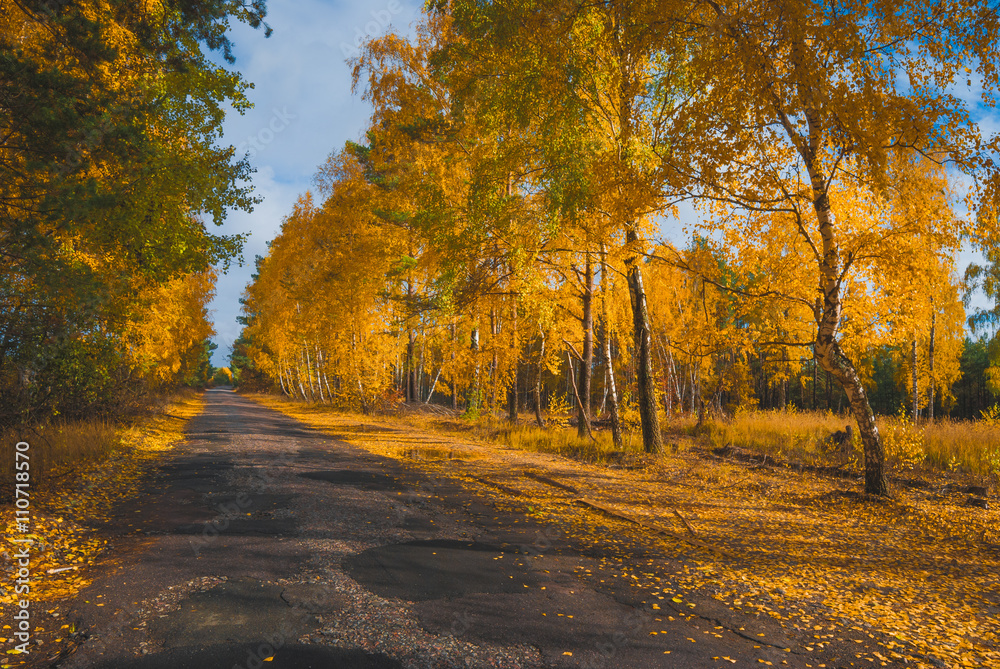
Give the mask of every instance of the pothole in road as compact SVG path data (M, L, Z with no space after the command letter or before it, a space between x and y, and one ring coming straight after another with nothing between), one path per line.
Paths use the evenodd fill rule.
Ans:
M321 471L306 472L299 474L300 477L310 479L323 481L334 484L359 486L367 489L384 490L401 490L402 486L398 480L385 474L361 470L325 470Z
M382 597L395 597L415 601L455 597L473 593L519 593L537 584L537 576L528 569L525 556L492 544L439 539L375 547L345 559L344 566L349 575L364 586Z
M284 595L285 587L246 580L229 582L203 592L197 592L182 601L178 611L152 621L150 632L153 638L161 640L164 648L187 646L205 647L220 643L254 642L268 637L269 633L281 630L286 638L293 639L319 625L310 609Z

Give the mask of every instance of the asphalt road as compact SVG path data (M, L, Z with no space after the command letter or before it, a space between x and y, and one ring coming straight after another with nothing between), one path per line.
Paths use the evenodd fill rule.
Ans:
M639 543L624 556L581 546L556 527L536 525L528 514L494 507L488 498L445 478L429 479L401 460L381 459L226 390L208 391L206 410L188 424L188 438L151 478L147 495L133 507L122 509L107 532L115 537L115 562L53 622L72 622L74 641L46 666L145 669L297 667L764 667L848 667L869 641L829 645L822 656L804 651L810 634L786 629L776 621L734 613L708 596L690 595L699 614L651 605L658 598L614 576L627 563L668 574L680 567L679 556L665 556Z

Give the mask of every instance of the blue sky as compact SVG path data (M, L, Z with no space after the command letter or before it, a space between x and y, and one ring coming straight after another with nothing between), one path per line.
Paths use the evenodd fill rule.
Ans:
M219 278L216 297L211 305L219 348L212 357L214 366L227 366L230 347L239 334L240 295L250 279L255 255L266 255L266 242L273 238L297 197L311 188L313 175L326 158L348 140L362 139L370 109L351 89L350 70L345 57L362 38L379 36L390 30L409 36L420 17L421 0L373 0L367 3L330 0L269 0L267 21L275 31L266 40L262 31L239 25L230 33L235 45L236 67L254 87L248 94L255 107L242 116L232 112L225 121L223 141L251 154L251 162L257 171L252 180L256 194L264 199L252 213L233 211L218 232L224 234L249 233L242 267L234 266ZM981 124L986 132L1000 131L998 116L976 104L978 81L969 90L954 92L979 110ZM977 256L966 251L958 259L959 273ZM986 305L981 296L973 305Z
M232 211L223 225L213 230L222 234L249 233L242 267L234 266L219 278L216 297L211 305L219 347L212 359L215 366L227 365L230 345L239 336L239 299L252 273L254 255L266 255L266 242L273 238L297 197L312 187L312 176L332 151L362 137L370 108L358 97L351 94L350 69L344 58L359 37L383 35L390 26L398 32L407 35L419 17L421 2L412 0L374 0L369 3L310 0L269 0L267 21L275 31L270 37L241 25L231 32L236 60L235 68L255 87L247 93L255 107L242 116L232 112L225 121L223 141L249 153L257 171L252 180L256 194L264 199L251 213Z

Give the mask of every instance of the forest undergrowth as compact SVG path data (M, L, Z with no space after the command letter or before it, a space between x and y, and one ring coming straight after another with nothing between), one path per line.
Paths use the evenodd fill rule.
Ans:
M581 543L624 551L633 539L660 546L665 556L683 562L685 568L669 574L638 567L623 576L638 585L657 587L665 614L689 615L688 595L709 596L733 610L769 619L809 635L811 646L788 651L818 653L837 641L863 634L884 648L873 654L839 659L844 666L882 666L904 657L917 667L1000 667L1000 519L994 490L983 490L984 475L936 467L925 456L919 465L895 464L892 498L866 497L859 476L827 467L796 468L775 459L738 459L716 426L692 437L693 425L678 424L667 436L667 452L657 457L642 455L637 439L626 453L614 452L600 430L594 440L580 440L565 427L554 428L547 441L539 427L473 425L437 415L374 416L339 412L328 407L287 401L273 396L254 396L255 400L380 455L407 460L412 466L459 479L478 493L566 529ZM620 522L578 502L580 498L621 515ZM830 440L815 425L818 450ZM968 505L969 498L987 499L987 509ZM755 431L744 425L747 434L766 434L759 422ZM945 424L939 434L962 427Z

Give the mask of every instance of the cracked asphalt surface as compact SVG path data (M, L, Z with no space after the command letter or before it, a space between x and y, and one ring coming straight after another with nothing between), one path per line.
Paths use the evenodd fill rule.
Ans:
M208 391L205 411L188 423L187 438L158 469L137 505L120 510L108 531L116 538L114 563L59 616L76 624L75 644L41 666L129 668L390 667L702 667L725 666L847 667L875 636L828 646L821 655L802 652L810 636L767 618L735 613L707 595L689 594L694 611L652 607L656 597L617 576L622 565L671 574L682 560L636 543L628 555L604 554L579 544L558 528L536 524L528 514L494 507L489 497L447 478L430 479L403 459L380 458L229 391Z

